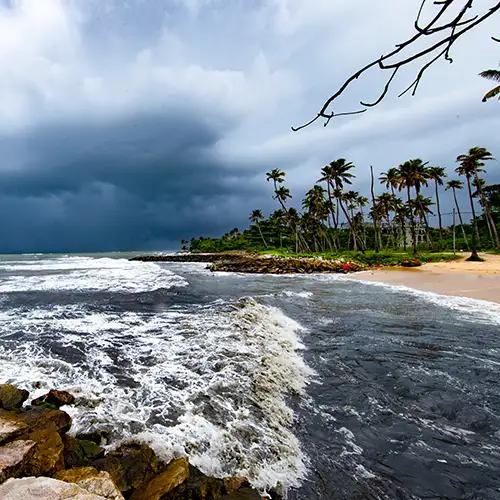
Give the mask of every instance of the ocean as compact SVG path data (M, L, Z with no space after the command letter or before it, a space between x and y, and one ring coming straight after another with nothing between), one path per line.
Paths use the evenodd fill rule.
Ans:
M78 398L78 405L66 409L74 417L73 433L99 429L107 432L112 443L133 438L149 443L163 459L183 455L210 476L244 475L261 490L279 485L290 499L339 499L500 498L500 306L486 302L456 298L354 280L345 275L287 276L210 273L205 264L129 262L130 254L95 255L21 255L0 257L0 382L11 382L29 390L33 398L52 388L68 390Z

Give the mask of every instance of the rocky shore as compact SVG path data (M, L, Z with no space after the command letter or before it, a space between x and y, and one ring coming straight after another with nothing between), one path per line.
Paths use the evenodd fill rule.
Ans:
M275 492L263 498L256 489L251 488L247 480L239 477L217 478L206 476L184 458L177 458L168 463L162 462L151 448L141 443L131 442L106 450L101 445L102 436L97 432L74 436L70 435L71 417L59 407L75 403L75 398L67 392L54 390L26 405L30 393L9 384L0 384L0 500L60 500L70 498L80 500L169 500L260 500L264 498L280 498Z
M356 262L346 262L339 260L326 259L315 257L288 257L242 253L221 253L219 254L182 254L160 255L148 255L137 257L130 260L146 262L205 262L209 263L208 269L215 272L219 271L261 274L326 273L346 273L360 271L366 267Z

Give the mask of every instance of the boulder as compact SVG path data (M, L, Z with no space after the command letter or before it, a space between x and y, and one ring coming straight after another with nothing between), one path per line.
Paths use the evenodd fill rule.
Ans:
M261 500L266 497L262 497L257 490L247 487L245 487L238 490L227 495L222 496L220 500Z
M166 495L170 494L173 490L185 482L189 475L189 464L185 458L180 458L170 462L164 471L157 475L142 487L134 491L134 492L130 498L132 500L160 500Z
M28 477L20 479L10 479L0 485L0 498L3 500L43 500L105 500L105 497L91 493L75 484L69 483L46 477Z
M104 471L99 472L94 467L80 467L61 471L55 474L53 478L72 483L74 483L87 491L111 500L123 500L124 498L112 480L110 474Z
M35 399L30 403L34 406L41 406L45 405L54 407L58 408L64 405L72 405L75 401L75 397L68 392L51 389L48 393L38 398Z
M183 483L171 493L169 494L168 498L172 500L209 500L220 499L225 492L224 480L207 476L195 467L190 465L189 468L189 475L188 480Z
M28 391L21 389L19 389L13 385L9 384L0 384L0 408L5 408L3 409L10 410L16 408L20 408L27 399L29 395Z
M146 445L136 443L132 443L121 446L117 449L109 453L103 458L94 461L92 464L96 469L108 472L121 492L129 492L142 486L155 476L159 471L158 464L158 460L153 450Z
M72 436L64 435L62 438L64 448L63 451L65 466L69 468L78 467L84 466L89 464L89 461L85 455L81 446L79 440Z
M24 440L18 440L7 444L0 446L0 483L11 477L15 477L23 473L27 464L35 452L36 443L34 441Z
M51 474L59 470L64 468L63 442L58 432L52 429L44 429L42 430L36 430L28 434L29 439L37 444L33 455L27 464L27 472L31 475L39 476L40 475Z
M249 486L248 481L245 477L225 477L227 478L223 478L223 482L225 491L227 493L232 493L238 490L244 486L246 487Z
M44 408L31 408L27 410L19 413L6 412L5 410L0 410L0 417L15 423L22 422L28 427L30 432L37 430L52 429L64 433L71 427L71 418L68 414L61 410Z
M3 414L0 414L0 444L6 441L8 441L17 437L27 430L28 428L27 424L19 420L14 420L10 418L10 414L6 415L7 411Z

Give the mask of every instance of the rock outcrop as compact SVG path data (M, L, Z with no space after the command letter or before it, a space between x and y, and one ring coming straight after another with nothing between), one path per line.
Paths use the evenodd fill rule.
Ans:
M54 476L54 478L70 483L74 483L89 492L100 496L110 500L124 500L123 496L108 473L104 471L98 471L92 467L82 467L78 468L74 468L58 472Z
M8 396L2 404L11 405L11 410L0 409L0 500L57 500L61 499L102 500L216 500L252 500L262 498L257 490L252 489L245 478L237 477L220 479L207 476L183 458L178 458L166 463L162 462L148 445L138 443L124 444L106 454L100 445L101 433L90 430L83 436L95 439L82 439L66 434L71 426L71 417L62 410L51 407L66 404L74 399L68 393L53 391L39 399L42 406L21 407L28 394L19 394L13 386L7 389Z
M33 400L31 403L34 406L50 406L58 408L65 405L72 405L75 401L75 397L71 394L69 392L52 389L48 393Z
M0 483L11 477L17 477L22 474L35 451L36 445L35 441L21 440L16 440L0 447Z
M5 408L3 409L9 410L17 408L20 408L27 399L29 395L28 391L21 389L19 389L13 385L9 384L0 384L0 408Z
M46 477L26 477L21 479L10 479L0 485L0 498L3 500L43 500L104 500L105 497L91 493L77 485Z

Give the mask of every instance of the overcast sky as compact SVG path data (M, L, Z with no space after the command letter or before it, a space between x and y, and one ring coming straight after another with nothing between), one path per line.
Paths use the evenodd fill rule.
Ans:
M403 72L383 104L358 117L340 119L325 129L320 123L296 134L289 129L313 116L323 102L351 72L388 50L411 32L419 0L182 0L0 0L0 252L75 251L176 248L180 239L201 235L218 235L236 226L245 228L250 210L260 207L265 213L275 208L264 172L276 167L285 170L295 203L318 178L321 166L342 156L356 163L356 189L368 194L370 164L378 173L415 156L452 170L456 156L474 145L487 147L500 158L500 102L481 103L481 97L494 84L477 76L480 71L498 66L500 48L490 38L499 23L499 14L457 43L453 51L454 64L440 62L428 71L416 97L397 98L397 93L410 83L414 72ZM376 70L358 82L339 104L338 111L349 110L360 100L376 99L382 81ZM489 163L488 181L500 183L500 162ZM479 0L475 3L484 10L495 1ZM452 208L445 196L444 212Z

